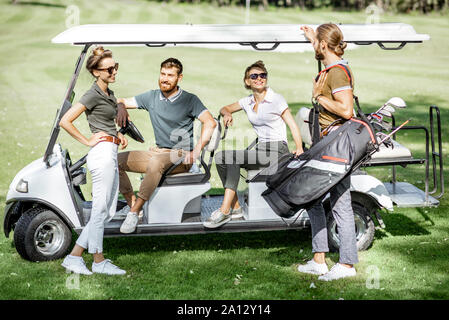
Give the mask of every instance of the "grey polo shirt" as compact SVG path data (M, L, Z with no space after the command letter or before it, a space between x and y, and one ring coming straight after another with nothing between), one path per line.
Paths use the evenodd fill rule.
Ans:
M87 110L85 111L91 132L95 133L103 131L109 135L117 137L117 131L114 119L116 118L117 110L117 102L113 91L108 88L109 96L104 93L97 84L95 81L90 89L80 98L79 102L85 106Z
M178 93L168 99L164 97L160 90L151 90L137 96L135 98L139 109L143 109L148 111L152 123L157 146L161 148L192 150L194 146L193 141L193 124L194 120L207 110L198 97L178 87Z

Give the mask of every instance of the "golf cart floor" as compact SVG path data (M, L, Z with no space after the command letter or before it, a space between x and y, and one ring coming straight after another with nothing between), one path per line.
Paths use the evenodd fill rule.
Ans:
M204 221L211 216L211 215L215 210L219 209L224 199L224 195L220 195L208 196L209 195L202 197L201 204L201 221Z
M399 207L431 207L439 205L439 201L433 197L429 195L427 201L425 192L421 190L415 186L409 183L403 182L398 182L394 183L384 183L385 186L393 202Z
M202 222L206 220L213 212L220 207L223 200L223 195L211 196L207 195L201 197L201 212L183 214L183 221L179 223L152 223L146 224L144 221L140 220L135 232L127 235L131 236L136 235L160 235L183 234L191 234L215 232L236 232L259 231L301 229L309 226L309 218L299 215L290 219L280 219L248 220L243 218L232 220L216 229L209 229L204 227ZM122 235L119 230L122 223L125 217L121 217L115 216L112 220L105 225L105 236L118 236ZM246 205L242 203L244 210Z

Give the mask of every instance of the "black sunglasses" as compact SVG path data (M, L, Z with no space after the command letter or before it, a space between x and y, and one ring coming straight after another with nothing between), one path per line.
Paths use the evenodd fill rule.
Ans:
M96 69L99 70L107 70L107 71L111 76L113 73L114 68L117 71L119 67L119 63L115 63L115 65L110 67L101 69Z
M250 79L255 80L260 76L261 79L266 79L267 77L267 73L258 73L260 74L253 73L255 74L250 74L249 77Z

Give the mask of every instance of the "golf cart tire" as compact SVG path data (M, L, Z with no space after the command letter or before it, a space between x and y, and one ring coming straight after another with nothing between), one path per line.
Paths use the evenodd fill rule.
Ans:
M14 232L14 243L17 251L24 259L32 261L44 261L55 260L63 257L68 250L72 240L72 233L65 223L52 211L46 208L39 207L35 207L26 211L18 220Z
M356 227L357 245L357 250L362 251L368 249L371 245L374 239L375 230L375 226L373 220L370 215L367 209L362 205L356 202L352 202L352 205ZM336 222L331 212L327 213L327 222L328 238L329 250L332 252L338 252L340 247L339 243L338 234L336 227Z

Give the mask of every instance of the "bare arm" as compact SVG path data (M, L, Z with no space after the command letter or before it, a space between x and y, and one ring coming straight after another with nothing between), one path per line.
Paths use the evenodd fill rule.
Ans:
M281 116L284 121L289 127L290 130L292 134L292 136L296 146L296 150L293 153L297 156L298 156L304 152L302 146L302 141L299 128L298 127L289 109L287 108L282 114Z
M81 103L77 103L71 107L64 115L59 123L60 127L64 128L70 135L83 144L87 146L95 146L99 142L104 140L104 136L107 136L107 134L103 132L99 132L95 134L89 139L82 135L79 131L73 124L73 123L81 114L87 110L85 106Z
M229 105L225 106L220 109L220 113L223 117L223 123L225 127L232 126L233 122L232 113L242 110L242 108L238 102L236 102Z
M201 135L199 140L192 151L186 155L185 160L184 158L184 163L189 164L194 162L198 157L201 153L201 151L206 145L209 141L217 124L209 111L205 111L197 118L201 121L202 125Z
M129 98L119 98L117 99L117 103L123 103L126 109L137 109L138 107L137 102L134 96Z
M315 32L311 27L307 26L301 26L300 28L303 32L304 30L304 35L312 44L313 45L316 40L317 40Z

